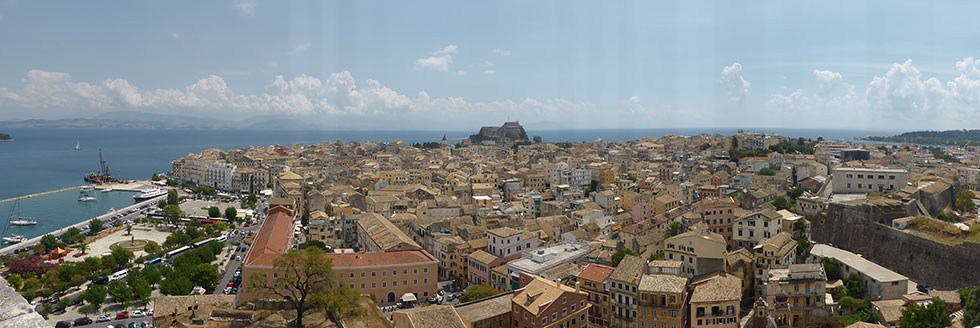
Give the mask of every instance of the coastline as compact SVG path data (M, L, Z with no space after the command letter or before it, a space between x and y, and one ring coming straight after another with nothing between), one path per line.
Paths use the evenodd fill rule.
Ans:
M7 246L0 248L0 255L8 255L21 248L31 247L39 243L41 238L45 235L52 234L50 235L59 236L72 227L79 228L83 226L88 225L91 220L98 219L106 221L106 218L110 218L120 212L125 211L149 204L154 204L162 199L166 199L166 195L162 195L157 197L140 202L117 210L84 220L80 222L57 229L27 240L23 242Z

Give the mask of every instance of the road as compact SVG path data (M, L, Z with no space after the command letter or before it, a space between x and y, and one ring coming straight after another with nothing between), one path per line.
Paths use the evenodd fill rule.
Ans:
M256 223L248 227L239 227L235 236L226 240L226 247L231 247L236 250L232 253L231 259L227 263L224 268L225 272L220 279L218 284L212 292L214 294L222 294L229 281L232 279L236 271L241 265L241 260L238 258L244 259L246 253L251 245L246 245L241 241L250 233L257 233L258 230L265 218L265 206L264 202L259 202L256 206ZM232 245L233 241L237 241L240 246L245 246L245 250L238 251L236 246ZM239 285L239 292L242 290Z

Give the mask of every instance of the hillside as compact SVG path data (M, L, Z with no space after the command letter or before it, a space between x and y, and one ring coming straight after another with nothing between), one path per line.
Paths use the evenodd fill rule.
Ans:
M980 145L980 130L967 130L928 131L916 131L903 133L899 135L887 137L878 136L868 137L867 140L906 143L928 144L939 145L958 145L962 146L967 145Z

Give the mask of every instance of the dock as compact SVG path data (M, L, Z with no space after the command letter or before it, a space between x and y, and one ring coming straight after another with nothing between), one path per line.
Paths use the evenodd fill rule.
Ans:
M69 229L73 227L78 228L88 225L92 219L99 219L103 221L107 221L118 213L140 207L138 206L155 204L161 200L165 199L168 195L162 195L157 197L140 202L93 218L47 233L57 237L64 233ZM8 255L13 254L16 249L31 247L40 243L40 239L45 235L41 235L30 239L20 243L11 245L0 249L0 255ZM66 189L67 190L76 189L77 187ZM53 192L59 192L63 190Z
M43 192L11 198L3 200L0 200L0 204L25 199L42 196L57 193L78 189L82 186L73 186L75 187L70 187L56 190Z

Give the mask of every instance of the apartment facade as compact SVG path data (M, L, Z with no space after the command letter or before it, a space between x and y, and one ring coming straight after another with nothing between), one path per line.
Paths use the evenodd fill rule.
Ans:
M734 328L739 327L739 320L741 292L741 281L736 277L728 275L719 275L692 286L693 290L689 304L690 310L690 327L695 328L706 327Z
M575 276L575 280L583 291L588 292L588 301L591 305L589 312L588 322L590 327L608 327L610 324L608 277L616 267L592 263L586 266L579 274Z
M615 269L608 277L609 281L610 309L611 309L610 320L610 327L621 328L637 328L638 308L637 300L638 286L647 269L647 264L645 259L636 256L626 255Z
M666 239L664 243L665 247L664 252L666 260L681 261L681 275L688 277L719 271L724 271L725 252L727 248L727 244L721 235L711 232L704 224L698 224L695 229Z
M644 274L638 287L639 300L638 305L639 314L638 321L641 328L680 328L685 327L687 303L687 278L672 275L656 274Z
M722 235L727 243L731 246L733 242L732 238L733 224L735 217L734 211L735 209L735 201L730 197L726 196L721 198L711 198L702 200L699 209L702 219L708 226L710 231Z
M588 315L591 305L587 302L588 294L579 289L568 286L536 276L531 276L531 280L520 291L515 292L512 302L514 328L558 327L569 328L579 328L588 326Z
M839 167L833 169L833 178L832 187L834 193L890 193L901 189L907 186L909 173L907 170L901 169L871 168Z

